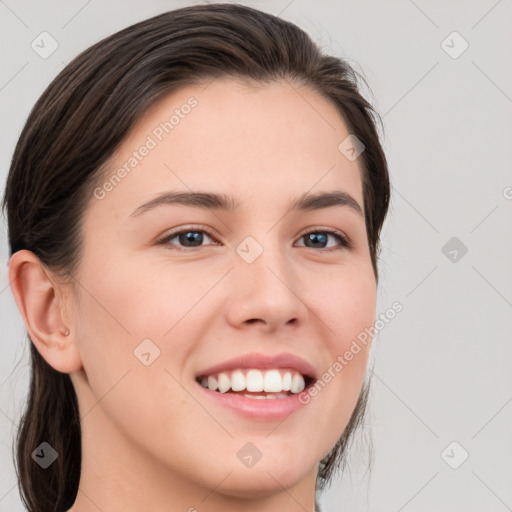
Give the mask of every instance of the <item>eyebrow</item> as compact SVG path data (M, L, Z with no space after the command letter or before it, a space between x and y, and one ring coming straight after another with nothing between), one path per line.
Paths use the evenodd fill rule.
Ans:
M177 192L169 191L161 194L149 201L141 205L130 214L129 218L134 217L163 205L181 205L206 209L230 211L234 211L240 206L240 202L233 197L222 193L200 192ZM305 193L291 203L291 211L310 211L342 206L351 208L364 218L362 209L357 201L348 193L341 191L330 191L332 192L319 193L315 194Z

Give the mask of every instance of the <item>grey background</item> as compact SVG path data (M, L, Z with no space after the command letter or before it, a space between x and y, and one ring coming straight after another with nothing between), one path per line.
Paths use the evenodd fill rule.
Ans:
M297 23L328 51L345 58L367 77L373 94L369 98L384 118L385 133L384 146L389 160L393 190L390 213L384 229L378 313L387 310L395 300L403 304L403 310L377 336L371 358L375 365L369 419L351 451L348 471L320 498L325 511L497 511L512 510L511 372L512 292L512 188L511 158L512 124L512 1L320 1L243 2ZM52 78L80 51L109 34L152 15L194 3L174 1L26 1L0 0L1 78L0 181L3 187L14 145L30 109ZM28 352L24 345L24 326L8 286L6 228L2 221L0 235L0 308L1 333L0 386L0 511L22 511L11 456L13 438L28 384ZM42 31L48 31L60 46L44 60L30 46ZM467 254L448 252L454 249L441 250L453 236L467 247ZM457 52L463 47L457 36L445 39L456 30L470 46L455 59L445 51ZM365 475L369 435L373 440L373 470ZM459 464L464 449L470 457L456 469L449 466Z

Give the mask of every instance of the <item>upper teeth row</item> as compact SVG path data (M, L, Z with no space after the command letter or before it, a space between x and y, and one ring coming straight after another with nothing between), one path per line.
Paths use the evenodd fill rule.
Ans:
M222 372L202 378L201 384L213 391L217 391L224 393L230 390L235 391L239 391L246 390L250 392L275 392L290 391L293 393L299 393L305 389L305 382L304 378L299 372L293 371L284 371L282 376L280 370L274 369L264 371L253 369L247 370L245 374L240 368L238 370Z

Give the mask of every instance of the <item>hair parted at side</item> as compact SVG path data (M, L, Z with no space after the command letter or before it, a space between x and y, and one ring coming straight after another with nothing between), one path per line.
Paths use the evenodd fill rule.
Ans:
M167 12L135 24L103 39L77 56L50 84L33 107L16 145L7 179L2 208L7 214L10 254L23 249L31 250L57 276L74 284L82 254L82 219L95 188L102 178L104 167L134 125L157 99L182 87L225 77L256 83L264 83L283 79L296 86L307 86L333 102L349 129L366 147L360 156L367 237L375 276L378 281L377 263L380 249L380 232L388 210L390 187L387 163L376 128L377 114L359 91L359 84L364 78L342 59L324 54L305 32L294 24L247 6L220 3L191 6ZM55 370L44 360L28 337L31 353L31 377L27 403L21 419L16 441L15 463L23 502L30 512L61 512L71 507L77 496L81 464L81 433L77 398L69 375ZM364 385L348 426L329 454L321 462L316 488L323 489L346 461L345 452L353 433L361 423L366 410L368 387ZM43 469L32 459L31 453L44 440L60 454L50 467Z

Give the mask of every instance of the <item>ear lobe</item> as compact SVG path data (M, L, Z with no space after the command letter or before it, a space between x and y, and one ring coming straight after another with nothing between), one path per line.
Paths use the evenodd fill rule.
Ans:
M20 250L12 255L9 262L9 282L15 300L27 330L32 341L41 355L55 370L65 373L72 373L83 368L79 351L74 336L74 331L70 325L71 334L67 336L63 334L68 326L63 320L59 295L61 290L52 282L39 259L33 252L26 250Z

